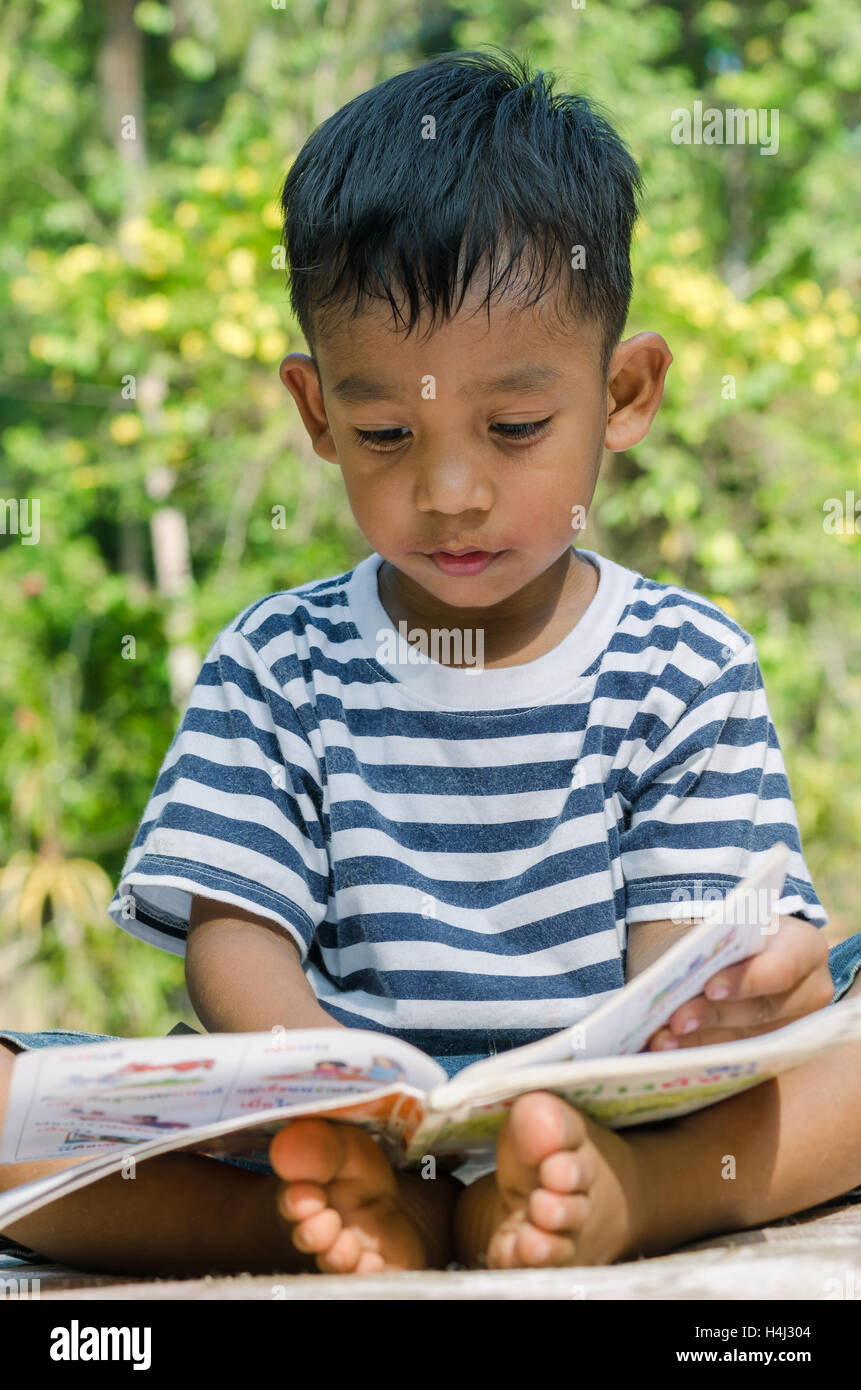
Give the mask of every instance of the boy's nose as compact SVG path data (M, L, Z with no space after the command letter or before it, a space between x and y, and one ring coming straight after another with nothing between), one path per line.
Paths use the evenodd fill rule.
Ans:
M485 471L470 461L462 458L432 461L419 469L415 485L415 503L418 510L453 515L458 515L471 511L489 511L493 500L492 488Z

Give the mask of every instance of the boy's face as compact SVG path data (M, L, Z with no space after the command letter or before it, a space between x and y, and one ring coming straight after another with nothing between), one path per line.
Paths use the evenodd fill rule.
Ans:
M375 303L354 319L346 317L317 344L318 380L311 357L291 353L281 365L281 378L296 400L316 453L340 466L356 521L369 544L404 578L411 593L423 593L441 608L507 608L565 554L591 501L604 447L625 450L644 436L659 403L670 354L659 335L641 334L616 348L607 380L601 372L599 326L569 317L565 330L545 300L527 311L503 298L475 312L483 296L476 290L454 317L428 334L420 326L408 337L394 328L389 306Z

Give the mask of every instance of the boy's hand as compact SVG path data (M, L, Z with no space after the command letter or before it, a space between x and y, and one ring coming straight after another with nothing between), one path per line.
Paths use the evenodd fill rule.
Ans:
M760 953L719 971L707 982L703 993L678 1008L665 1025L651 1037L644 1050L659 1050L731 1041L772 1031L829 1004L835 991L828 965L828 948L822 931L799 917L777 917L778 928Z

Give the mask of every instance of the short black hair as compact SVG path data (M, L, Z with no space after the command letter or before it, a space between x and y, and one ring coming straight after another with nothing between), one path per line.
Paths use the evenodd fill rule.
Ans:
M387 80L351 100L317 128L302 147L286 178L282 198L292 308L312 351L330 313L340 313L355 291L354 316L369 298L386 298L409 333L428 310L432 327L456 314L479 267L488 270L485 306L516 277L518 300L534 305L567 271L567 302L603 327L603 370L624 328L631 296L630 243L642 183L638 167L618 134L587 97L554 92L554 75L531 71L526 61L507 51L447 53ZM582 268L572 268L572 248L583 247Z

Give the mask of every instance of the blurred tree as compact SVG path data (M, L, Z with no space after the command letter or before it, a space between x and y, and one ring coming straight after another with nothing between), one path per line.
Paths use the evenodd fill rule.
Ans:
M4 628L0 659L0 720L5 731L0 799L0 1019L8 1025L158 1032L187 1010L180 962L116 932L102 912L176 724L176 705L216 631L259 595L345 569L365 552L334 470L315 458L276 375L281 355L300 344L279 262L279 189L290 162L313 127L360 90L438 51L494 43L518 50L603 103L643 166L647 195L633 258L637 288L628 331L660 330L676 356L662 410L647 440L630 454L609 456L583 541L651 574L711 595L756 636L816 883L833 914L832 940L859 927L854 870L861 824L861 627L858 538L846 512L861 442L857 298L861 268L857 210L847 193L861 147L861 14L832 0L767 0L760 5L609 0L580 9L530 0L287 0L257 7L220 0L8 0L0 12L0 497L40 501L40 542L0 533ZM779 112L779 150L672 142L673 113L695 103ZM843 506L842 530L825 530L829 498Z

